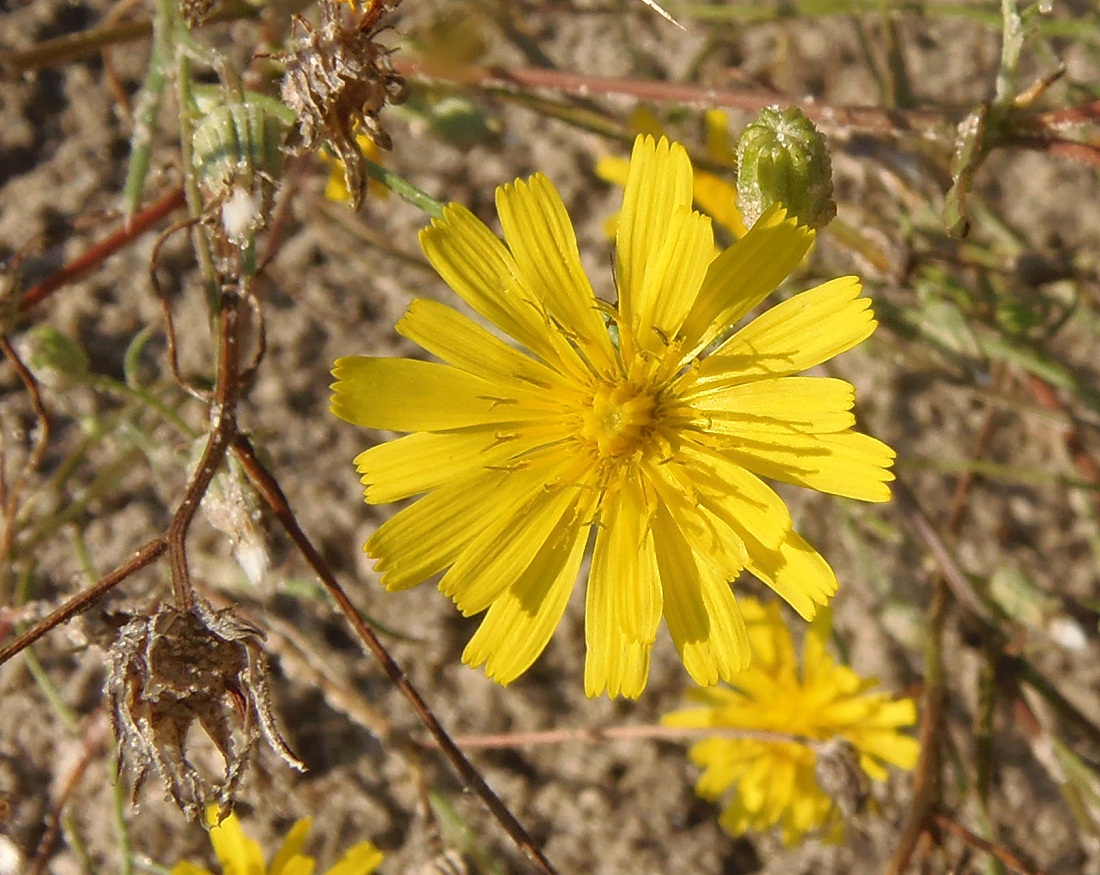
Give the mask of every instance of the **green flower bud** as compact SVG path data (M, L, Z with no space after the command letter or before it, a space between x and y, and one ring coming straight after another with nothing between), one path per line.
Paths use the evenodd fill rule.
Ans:
M768 107L762 110L755 121L744 129L737 147L739 202L746 226L750 227L773 203L780 203L804 225L816 229L824 227L836 215L836 204L832 197L833 192L831 162L824 138L799 108Z
M206 197L222 205L223 222L229 239L238 244L245 242L255 230L264 224L283 163L282 141L289 126L258 100L215 105L196 127L192 136L193 163Z

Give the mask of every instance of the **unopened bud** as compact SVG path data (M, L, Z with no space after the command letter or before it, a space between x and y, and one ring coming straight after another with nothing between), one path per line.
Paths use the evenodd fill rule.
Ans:
M820 229L835 217L836 209L833 193L831 161L824 138L798 107L769 107L762 110L755 121L744 129L737 148L739 202L746 226L750 227L772 204L781 203L789 214L808 227Z
M244 245L255 231L264 224L283 162L282 142L288 126L258 100L218 104L211 98L213 106L195 129L192 137L193 163L205 196L221 205L225 234L234 245Z

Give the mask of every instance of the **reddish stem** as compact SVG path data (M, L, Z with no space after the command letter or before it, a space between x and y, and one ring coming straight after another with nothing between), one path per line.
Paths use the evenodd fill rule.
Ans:
M147 209L132 217L128 224L37 284L24 291L18 303L18 313L24 314L41 302L57 289L79 278L96 267L109 256L134 240L154 225L185 203L183 187L173 190Z

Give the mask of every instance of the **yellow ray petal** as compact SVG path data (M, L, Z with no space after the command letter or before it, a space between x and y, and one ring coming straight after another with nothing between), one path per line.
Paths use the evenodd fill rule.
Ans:
M851 410L855 399L855 388L846 381L828 377L792 377L763 379L737 385L718 387L709 385L684 394L684 398L705 420L708 432L736 436L761 432L769 435L776 430L800 434L833 433L850 429L856 422Z
M728 580L735 578L744 566L746 555L743 545L737 535L720 519L715 517L713 503L717 492L723 501L731 487L712 476L708 481L694 453L698 448L686 442L682 448L682 458L675 464L652 464L645 468L646 478L696 555L711 568L714 574Z
M365 500L372 504L388 503L432 490L452 480L468 477L472 471L498 465L520 449L515 442L502 441L492 432L481 430L440 434L419 432L373 447L359 454L354 461L365 488Z
M568 520L577 502L576 492L570 488L545 489L545 477L553 478L553 473L538 471L513 475L507 485L509 496L499 496L492 523L471 541L440 581L439 590L453 600L465 617L482 612L520 577L547 539Z
M865 732L860 734L858 745L861 752L884 762L906 769L914 769L919 754L920 746L916 739L896 732ZM908 723L915 722L915 718Z
M212 875L209 870L205 869L187 861L181 861L176 863L170 871L170 875Z
M629 171L629 162L625 159L615 156L605 156L600 158L595 166L594 171L598 177L608 183L625 186Z
M719 383L760 376L783 376L807 370L852 348L868 338L877 326L869 298L860 297L861 285L857 277L841 277L799 294L769 309L740 330L699 364L691 377L700 384Z
M673 214L680 208L690 208L692 200L692 169L685 149L678 143L671 144L663 137L657 142L650 136L639 136L635 141L629 167L616 239L616 274L620 309L625 323L633 329L637 328L637 313L641 304L643 278L656 252L657 242L663 240Z
M632 330L640 348L658 354L667 350L669 339L675 336L692 306L713 255L714 244L710 218L680 206L669 216L662 236L650 242L651 248L640 285L631 303L633 309ZM678 365L678 360L670 364Z
M615 358L610 339L597 307L594 293L582 266L572 223L557 191L545 176L537 174L525 182L521 180L497 189L496 203L505 238L521 277L590 362L601 368L608 368Z
M354 356L338 359L332 372L338 381L332 385L331 411L338 417L354 424L370 428L400 431L431 431L509 421L508 413L515 410L515 404L504 403L511 387L473 376L449 365L399 358L378 358Z
M528 389L545 388L558 378L552 369L510 346L453 308L434 301L419 299L413 301L396 326L397 331L444 361L469 373L491 380L505 379L523 381Z
M218 860L223 870L236 872L242 875L264 875L265 865L262 850L257 842L246 835L236 815L232 813L217 824L217 806L211 806L207 813L208 822L212 824L209 831L210 840Z
M690 356L696 353L741 319L774 290L778 285L799 263L810 247L814 236L812 231L799 225L778 206L773 206L766 211L744 237L711 262L694 307L686 319L681 334Z
M653 644L662 613L662 594L651 532L647 523L647 505L642 485L637 478L624 478L617 498L604 504L592 563L612 582L606 588L611 600L604 608L610 612L610 621L618 627L628 640Z
M688 672L701 685L712 685L720 679L729 680L749 664L750 650L745 624L728 582L716 576L709 567L697 561L679 528L662 507L653 520L653 535L664 597L666 623Z
M443 220L435 219L430 226L421 230L419 237L422 249L431 264L452 289L474 310L546 361L566 366L562 357L563 345L555 343L556 334L549 330L549 318L539 302L516 281L518 270L511 254L491 230L467 209L459 204L450 204L445 208Z
M287 860L281 869L277 871L273 869L267 875L312 875L316 867L316 862L314 858L302 855L297 855Z
M384 858L383 853L369 841L364 841L350 847L340 860L327 870L326 875L369 875L380 865Z
M746 566L747 570L771 588L805 619L813 619L819 605L825 605L839 587L834 573L823 557L796 532L792 530L778 550L767 549L748 540L750 559ZM793 648L790 656L793 662Z
M269 875L289 875L286 869L289 862L295 857L301 853L311 828L312 818L306 817L296 821L288 832L269 866Z
M377 561L374 569L381 574L381 583L390 591L411 587L450 565L473 538L495 519L499 506L499 492L510 475L501 471L475 471L432 492L396 514L379 527L364 545L365 552Z
M637 698L643 692L648 677L652 642L629 637L624 632L618 609L619 592L626 582L623 575L634 572L632 559L638 554L621 554L610 548L610 538L606 528L600 528L597 534L586 594L585 623L586 654L584 679L586 695L591 698L607 693L609 697Z
M721 452L727 459L765 477L837 495L873 502L888 501L891 495L887 483L895 478L890 469L896 454L888 446L874 438L854 431L817 435L798 435L776 429L766 434L762 431L741 437L735 446L724 447Z
M791 517L785 503L770 487L745 468L732 463L719 453L686 443L681 450L683 457L690 462L694 479L701 488L700 504L733 532L734 537L744 543L744 532L750 532L754 541L776 548L785 540L792 527ZM730 578L743 566L744 554L739 553L742 563L726 572Z
M545 648L560 620L575 584L587 539L588 528L579 517L561 518L556 529L546 540L520 578L493 602L479 628L465 649L461 659L473 668L485 663L486 676L503 685L509 684L526 671Z

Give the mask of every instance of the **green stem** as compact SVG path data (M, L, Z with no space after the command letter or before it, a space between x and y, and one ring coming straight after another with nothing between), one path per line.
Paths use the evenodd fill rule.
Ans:
M437 200L414 186L398 174L372 161L365 159L365 168L368 175L372 178L380 182L400 197L423 211L433 218L442 219L445 204Z

